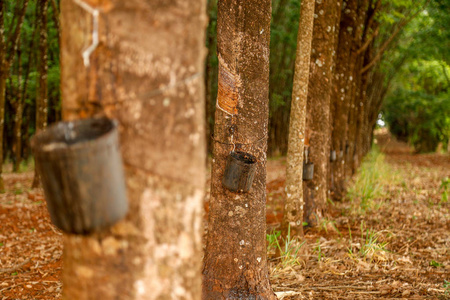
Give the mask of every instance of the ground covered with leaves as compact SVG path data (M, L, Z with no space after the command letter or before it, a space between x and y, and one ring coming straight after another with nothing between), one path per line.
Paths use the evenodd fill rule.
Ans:
M330 203L330 215L320 222L320 227L306 230L304 240L294 237L280 238L277 229L283 213L285 170L285 158L270 160L268 164L268 202L267 213L268 231L267 242L269 254L271 281L279 299L444 299L450 299L450 199L450 154L432 154L418 155L412 154L409 148L390 139L388 134L377 136L378 149L371 152L350 184L347 199L341 202ZM50 222L42 190L29 190L34 172L28 171L14 174L6 170L4 176L6 192L0 195L0 299L57 299L61 297L62 235Z
M277 239L276 223L273 223L268 235L272 283L279 299L395 299L399 298L414 299L450 299L450 203L448 195L450 191L450 154L429 154L415 155L404 145L391 140L388 134L378 136L377 141L382 152L375 150L370 153L350 185L347 199L341 202L330 203L331 212L329 217L321 221L318 228L306 230L304 240L292 239ZM279 188L269 192L269 211L275 212L271 219L279 219L282 212L278 209L283 198L283 181L281 176L273 180ZM278 169L282 166L284 160L279 160Z

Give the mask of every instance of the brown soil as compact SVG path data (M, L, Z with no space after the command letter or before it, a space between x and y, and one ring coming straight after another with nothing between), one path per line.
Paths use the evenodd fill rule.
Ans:
M0 299L51 299L60 298L61 292L61 285L60 280L62 260L62 234L51 224L42 190L30 190L34 172L27 172L16 174L5 172L4 177L6 192L0 195Z
M374 200L381 207L364 212L358 212L359 203L346 201L331 204L330 216L316 228L307 230L298 265L292 264L283 266L277 258L280 254L276 252L269 256L272 262L271 282L280 299L446 299L450 299L450 202L442 203L442 180L446 177L450 177L450 154L413 154L409 147L392 139L385 131L377 137L377 142L386 156L386 161L400 178L399 182L386 185L383 197ZM280 160L268 165L272 174L275 168L281 176L269 181L268 216L269 228L276 228L282 217L282 206L284 178L279 169L283 167ZM371 244L370 240L366 241L367 231L378 240ZM366 249L368 254L361 254Z
M438 154L414 155L406 145L394 141L385 133L377 137L377 142L386 154L386 160L402 179L397 183L388 184L382 198L375 200L381 207L363 213L358 211L359 203L346 201L332 204L330 214L320 227L305 232L305 244L301 247L297 263L282 264L276 251L270 253L271 281L274 289L280 299L438 299L450 299L450 267L450 202L442 203L440 186L444 177L450 176L450 155ZM33 171L14 174L6 170L4 176L6 192L0 195L0 299L61 299L62 235L50 222L42 190L30 189ZM276 230L282 217L284 199L285 159L281 158L268 161L268 190L267 213L268 233ZM365 238L368 229L377 240L371 247L366 247L367 253L363 256L364 245L369 245Z

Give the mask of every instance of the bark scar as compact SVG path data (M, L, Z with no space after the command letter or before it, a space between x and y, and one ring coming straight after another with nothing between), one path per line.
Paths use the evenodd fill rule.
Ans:
M238 112L237 107L239 100L239 95L238 90L241 85L241 81L238 74L234 71L230 69L224 61L219 55L218 93L216 107L227 113L231 115L236 115Z

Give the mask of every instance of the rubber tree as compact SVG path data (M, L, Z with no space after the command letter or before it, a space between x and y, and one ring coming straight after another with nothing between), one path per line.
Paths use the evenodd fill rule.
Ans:
M26 10L28 4L28 0L24 0L22 1L17 1L16 6L10 28L5 28L6 1L0 1L0 191L4 191L4 185L2 176L3 158L3 136L5 121L5 103L6 81L10 69L12 65L19 41L22 26Z
M359 154L361 150L360 133L370 135L370 132L364 132L364 128L365 110L368 106L366 101L367 77L365 74L361 74L360 70L362 69L364 62L364 54L359 52L363 45L363 37L365 26L367 22L367 18L368 8L372 5L369 5L369 0L359 1L359 6L356 13L357 16L356 20L355 33L352 45L351 62L355 63L353 71L353 75L355 79L353 83L354 89L351 96L355 98L353 99L355 115L353 122L353 130L349 133L355 136L348 140L352 141L353 147L350 148L351 152L350 163L346 164L351 168L351 174L354 174L359 166L362 158Z
M354 74L350 68L351 64L350 60L351 56L352 42L354 38L354 30L356 22L356 18L357 0L343 1L345 5L345 9L341 16L340 23L338 46L335 65L335 72L333 80L332 99L331 103L334 107L334 117L332 120L332 135L331 150L336 152L336 161L332 162L331 175L331 187L332 197L336 200L341 200L345 192L345 156L344 156L347 138L347 124L350 105L350 98L351 86Z
M303 186L303 190L305 202L304 219L309 225L313 226L324 216L324 212L327 201L328 191L327 177L330 154L330 104L333 69L334 65L335 31L339 23L341 1L322 0L324 1L316 1L311 55L310 74L308 90L306 125L309 135L305 138L309 139L310 144L308 151L308 160L314 163L314 172L313 179L305 182Z
M21 159L21 138L22 140L21 131L21 127L23 112L23 108L24 102L22 90L22 52L19 38L19 42L17 52L17 79L16 98L12 104L15 113L14 117L13 138L13 149L14 153L13 172L18 172L20 167Z
M19 87L20 93L16 100L15 114L14 119L14 151L15 159L13 167L13 172L19 172L21 162L22 158L22 149L23 147L22 142L23 138L22 133L22 125L24 120L25 114L25 100L27 96L27 89L30 79L30 70L34 62L32 53L35 39L35 34L37 30L37 26L35 26L31 34L28 38L27 51L25 52L28 56L28 61L24 70L23 71L23 80L18 80L23 82L22 86ZM38 10L36 7L35 19L35 23L37 21L36 16L37 18ZM22 54L25 51L21 50ZM21 72L18 72L20 77Z
M93 116L106 116L118 120L128 199L130 208L127 217L113 227L88 236L64 235L63 266L63 299L199 299L201 295L202 219L205 170L204 107L204 43L206 23L206 1L190 0L176 1L62 0L61 5L61 81L63 105L63 119L71 120Z
M44 130L47 126L48 112L48 87L47 80L48 68L47 55L48 51L47 32L48 6L49 2L48 0L39 0L37 4L37 24L39 36L38 45L38 56L36 64L37 65L38 81L36 95L36 131ZM39 187L39 177L36 169L33 181L32 186L34 188Z
M215 121L210 205L203 275L203 299L276 299L269 282L266 255L266 227L265 218L266 188L266 160L268 116L269 50L271 1L267 0L246 1L228 0L219 0L218 5L218 19L217 28L219 73L217 107L215 115ZM246 193L232 192L222 185L227 158L232 150L247 152L257 158L256 173L250 191Z
M287 229L295 230L298 234L303 235L303 210L304 206L303 195L303 183L302 178L305 135L306 107L307 99L310 67L311 47L313 27L315 0L303 0L301 3L301 8L297 42L295 69L292 95L289 130L287 158L286 177L286 191L287 195L283 217L282 226L283 236L287 235Z

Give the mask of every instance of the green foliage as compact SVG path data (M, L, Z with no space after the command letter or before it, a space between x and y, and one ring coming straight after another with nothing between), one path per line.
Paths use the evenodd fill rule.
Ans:
M389 87L382 110L386 122L392 133L401 140L409 142L419 152L427 152L434 151L439 143L447 144L450 136L450 75L450 27L450 17L448 13L450 9L450 2L443 0L431 0L425 10L421 13L405 27L401 36L396 43L396 47L390 50L381 69L388 75L386 83Z
M20 195L24 193L22 192L24 192L22 188L18 188L16 189L15 189L13 193L16 195Z
M382 257L382 253L386 251L387 242L379 242L380 233L375 232L371 229L366 229L365 233L362 227L362 234L361 239L363 242L359 252L362 258L368 258L373 259ZM363 222L360 226L363 227Z
M16 113L17 96L21 93L23 97L24 107L22 119L22 156L26 157L30 154L28 140L35 131L36 99L38 76L36 68L36 63L39 56L37 51L39 34L38 34L36 18L37 8L37 1L30 0L27 7L18 45L20 52L20 66L18 57L19 50L15 53L8 80L6 82L5 132L5 153L12 157L14 141L13 133L14 123L14 117ZM53 7L49 3L47 14L47 31L48 53L47 58L48 72L47 76L48 90L48 124L52 123L60 119L61 108L60 87L59 36L55 22L55 15L59 17L59 12L53 11ZM22 1L6 1L5 28L10 30L14 17L14 13L17 3L21 5ZM25 79L28 78L25 91ZM60 1L56 1L57 5Z
M438 81L431 71L428 76L422 76L421 71L426 72L426 69L421 69L414 73L411 70L411 76L416 76L408 82L399 87L389 94L385 101L383 109L385 119L392 133L401 140L407 141L413 145L417 152L430 152L435 150L439 142L447 143L450 136L450 94L448 87L444 88L443 83Z
M443 264L440 263L434 260L433 260L428 264L431 266L436 268L443 267Z
M273 14L271 25L270 58L270 106L272 111L280 107L288 108L291 98L297 38L299 20L300 4L300 0L272 0Z
M319 263L324 256L324 254L322 252L320 244L320 239L317 239L317 246L314 248L314 252L317 253L318 257L318 261Z
M278 231L273 231L272 234L267 234L266 238L268 242L268 252L278 251L280 254L280 262L283 268L289 266L296 265L300 264L299 253L300 250L306 241L300 242L297 237L291 237L290 231L290 227L289 225L287 237L280 237L282 232Z
M323 230L327 233L328 233L328 229L330 228L336 232L341 236L342 236L341 232L339 230L336 225L336 223L334 220L330 220L327 218L317 219L319 225L318 226L319 230Z
M272 253L276 251L277 249L278 241L279 237L280 239L281 231L277 231L273 230L271 234L266 234L266 239L268 243L267 250L268 253Z
M445 177L442 181L440 187L441 192L442 190L441 197L441 203L447 203L448 201L449 196L448 195L450 188L450 179L449 177Z
M450 281L444 280L444 282L443 286L445 290L445 295L449 295L450 293Z
M377 148L373 148L365 158L359 169L353 185L348 190L348 197L352 201L359 202L362 212L373 209L380 208L376 205L381 205L374 202L375 199L379 198L383 195L385 186L398 180L397 175L384 160L384 155Z
M386 249L387 243L380 241L382 237L381 232L376 232L371 229L364 229L364 221L361 224L361 243L353 244L353 241L350 226L349 227L349 241L350 245L347 249L349 254L351 258L360 258L365 260L370 259L370 261L376 260L381 261L386 259L385 255L389 251Z

